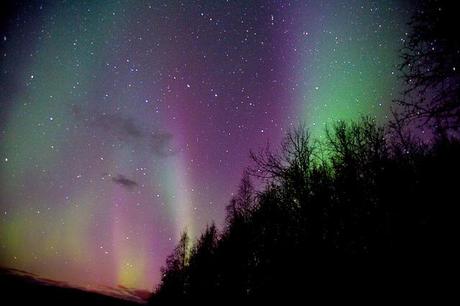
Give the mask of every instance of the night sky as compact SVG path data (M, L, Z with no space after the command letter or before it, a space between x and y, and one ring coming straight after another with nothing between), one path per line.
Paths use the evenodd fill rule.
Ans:
M41 276L85 286L124 286L151 290L160 278L160 268L185 229L195 238L213 219L220 228L225 220L225 207L236 190L244 168L250 165L249 151L265 147L268 141L274 148L288 129L304 123L315 137L321 137L325 125L339 119L352 119L368 114L382 123L388 118L392 99L400 92L397 67L400 61L398 51L404 41L408 11L405 4L398 1L336 1L39 1L11 5L2 20L0 89L0 265L30 271Z

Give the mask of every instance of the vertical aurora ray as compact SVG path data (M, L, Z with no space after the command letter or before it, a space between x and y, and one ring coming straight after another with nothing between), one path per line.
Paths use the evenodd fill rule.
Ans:
M129 4L96 4L89 6L76 2L67 6L61 2L47 8L42 14L51 21L36 26L43 27L43 36L35 43L36 55L24 65L21 77L26 79L25 90L17 92L12 98L15 102L10 109L6 124L7 132L1 142L2 155L10 157L1 170L2 209L9 218L0 224L3 240L2 263L12 267L23 269L48 277L67 280L82 285L97 283L150 289L159 278L154 275L183 229L193 227L187 207L186 183L182 177L179 156L166 159L166 166L159 170L151 170L159 160L148 151L144 152L147 145L136 139L118 139L114 133L126 126L114 126L115 132L107 130L113 127L98 123L92 114L98 112L123 120L122 124L127 125L135 118L134 130L142 126L142 133L158 128L144 115L127 108L122 118L112 114L120 108L126 109L125 101L137 96L147 96L150 92L157 93L154 87L138 89L115 88L111 95L101 93L103 87L116 86L117 82L131 82L130 75L123 75L113 83L93 81L105 76L99 71L110 61L119 61L119 55L124 53L130 58L129 49L112 52L111 47L123 33L117 33L117 27L128 23L118 17L129 8ZM119 173L135 178L140 167L133 167L133 163L148 165L150 182L138 186L146 195L111 183L111 178ZM166 237L156 240L159 228L152 224L158 214L158 208L152 207L157 194L166 199L158 217L166 235L170 231L168 223L173 223L173 232ZM83 19L84 27L71 27ZM115 148L104 143L115 140Z
M398 51L402 46L401 39L404 35L402 12L393 9L394 3L379 6L369 3L355 1L332 5L328 3L320 3L316 8L319 12L312 23L308 9L303 10L305 23L298 26L297 44L296 48L305 52L295 58L301 62L297 71L298 82L303 85L295 98L298 102L298 112L314 136L321 137L326 126L338 120L353 120L365 115L381 119L389 113L391 101L399 91L399 83L395 76L399 62Z
M364 1L308 1L282 2L237 0L228 2L130 1L50 1L22 5L8 21L8 28L0 35L3 58L1 63L0 134L0 265L26 270L42 276L86 286L124 286L150 290L160 279L160 268L185 229L194 238L210 221L223 226L226 205L237 188L243 169L249 165L248 152L270 144L274 147L288 129L304 121L319 137L324 124L336 119L353 119L364 113L384 120L392 96L398 89L393 73L403 33L401 7L396 0L372 6Z
M112 237L113 255L115 262L116 280L118 283L128 287L146 287L144 270L145 268L145 261L148 256L144 250L148 244L142 239L133 239L133 235L131 235L132 228L129 223L125 205L131 202L122 187L118 186L113 186L113 192L114 196L113 201L115 203L112 209Z

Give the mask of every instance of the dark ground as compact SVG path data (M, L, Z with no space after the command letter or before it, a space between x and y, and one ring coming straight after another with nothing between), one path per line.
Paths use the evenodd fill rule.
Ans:
M98 293L86 291L82 289L74 288L62 283L39 279L32 275L24 272L4 269L0 269L1 305L45 305L49 306L58 305L74 306L81 305L90 306L95 305L102 306L138 306L143 304L119 298Z

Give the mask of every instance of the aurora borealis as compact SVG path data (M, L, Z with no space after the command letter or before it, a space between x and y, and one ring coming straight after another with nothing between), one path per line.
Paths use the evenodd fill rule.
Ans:
M29 271L45 277L87 286L123 286L151 290L160 279L160 268L185 229L193 236L214 220L219 227L223 224L226 206L237 186L243 171L250 163L248 153L269 144L276 145L288 129L303 122L319 138L325 125L339 119L353 119L365 114L385 121L392 100L399 91L397 75L398 53L404 39L407 10L405 2L397 1L336 1L39 1L11 4L1 33L0 126L0 265Z

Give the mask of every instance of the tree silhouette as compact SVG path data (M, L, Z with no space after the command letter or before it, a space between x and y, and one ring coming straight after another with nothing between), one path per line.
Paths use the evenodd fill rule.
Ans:
M428 125L432 127L439 133L443 133L449 130L458 130L460 126L460 37L452 28L457 22L456 2L445 0L423 0L409 23L410 31L405 40L402 56L403 61L401 67L406 87L403 98L397 101L402 107L403 111L398 118L406 122L416 122L420 125Z
M151 304L165 305L182 301L204 304L264 303L287 297L306 302L331 295L373 293L386 295L407 290L408 286L418 286L420 291L445 278L441 275L456 260L453 249L456 236L457 177L460 172L460 142L456 133L460 127L459 36L450 30L455 21L454 1L424 0L412 18L411 28L402 51L403 63L401 68L407 87L404 97L398 101L401 107L387 127L378 126L374 120L366 117L350 122L338 121L326 130L324 140L312 139L303 125L288 132L278 149L273 151L268 147L261 151L249 153L254 163L243 175L238 191L227 207L226 223L220 235L214 225L210 225L191 248L186 234L166 263L161 284L150 300ZM420 141L409 132L414 124L433 127L436 135L428 144ZM251 179L258 179L263 185L262 190L256 192Z
M253 207L255 199L255 191L251 180L249 171L245 170L243 173L243 176L240 183L238 193L231 199L229 204L226 208L227 216L227 224L230 226L240 221L240 219L244 220L249 216L250 212Z
M190 250L190 239L186 231L184 231L178 244L171 255L166 259L166 267L161 269L162 276L161 285L154 296L153 295L150 302L157 303L163 303L164 301L176 303L185 301L186 291L188 283L188 275L187 269L189 264Z
M401 143L388 137L388 133L368 117L356 122L338 122L326 131L325 141L311 142L308 132L301 127L288 133L277 153L266 150L252 154L254 164L250 171L245 171L238 191L227 208L227 224L220 236L214 225L209 226L190 250L187 236L183 237L174 252L168 259L161 285L151 300L160 304L183 301L205 304L251 302L269 302L284 295L308 300L337 292L369 291L387 288L404 288L409 280L413 284L422 285L430 281L431 275L451 252L450 246L454 240L454 198L457 182L450 178L460 171L460 144L457 140L437 141L401 155ZM263 179L266 184L262 191L256 192L251 182L250 174Z
M190 262L188 267L189 283L189 287L187 291L191 299L202 302L203 299L210 300L214 300L214 296L216 292L217 281L216 264L216 252L218 241L218 233L215 225L213 224L208 226L191 251Z

